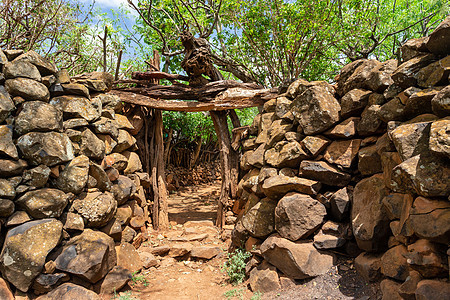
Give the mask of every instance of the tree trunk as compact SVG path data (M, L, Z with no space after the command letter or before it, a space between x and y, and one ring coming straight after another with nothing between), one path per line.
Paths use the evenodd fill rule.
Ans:
M155 136L155 155L153 160L154 164L153 169L156 167L157 184L158 194L158 204L159 208L158 223L158 229L167 229L169 225L168 214L167 193L165 176L164 159L163 127L162 111L158 110L154 110ZM152 171L152 177L154 172Z
M214 125L219 144L220 154L221 170L222 184L218 207L216 222L216 226L222 228L225 224L225 213L226 207L230 205L228 200L236 198L238 174L239 158L238 153L231 148L231 141L227 123L227 113L223 111L215 112L211 111L211 115Z

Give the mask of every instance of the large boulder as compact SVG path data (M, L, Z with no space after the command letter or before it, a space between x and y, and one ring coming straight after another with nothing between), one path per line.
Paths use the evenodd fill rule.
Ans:
M12 79L18 77L22 77L31 79L37 81L41 82L41 76L38 70L34 65L29 62L21 60L17 60L15 61L6 63L3 71L6 79Z
M117 208L117 202L112 194L108 192L103 193L97 192L93 192L91 193L82 193L73 203L71 208L80 215L81 215L86 222L86 225L90 227L100 227L104 226L111 220L115 213Z
M55 261L56 265L56 269L66 272L79 277L92 283L96 283L106 275L116 264L117 260L114 240L103 232L95 231L89 229L85 229L82 234L74 237L68 241Z
M17 78L13 79L8 79L5 83L5 87L9 94L13 96L20 96L26 100L35 101L42 101L46 102L50 99L50 95L49 91L45 85L41 83L31 79L25 78Z
M361 180L355 187L353 195L353 204L351 214L353 233L357 241L358 247L366 251L376 251L381 250L386 246L389 233L389 219L386 215L383 209L382 201L388 192L384 184L383 175L381 174L376 174L371 177Z
M450 55L450 16L447 16L430 35L426 44L426 46L430 52L435 53L441 55Z
M272 200L268 198L263 199L246 212L242 218L242 225L252 236L257 237L264 237L270 234L274 231L275 225L274 218L274 214L276 205L276 201Z
M100 300L101 298L94 292L84 287L70 283L64 283L52 291L48 293L37 298L36 300L71 300L75 299L80 300Z
M276 267L287 276L296 279L304 279L314 277L323 274L333 266L334 257L331 255L319 252L313 245L312 243L296 243L280 237L276 235L272 235L264 241L260 248L262 255L268 262Z
M428 52L428 50L426 46L427 40L428 42L428 37L423 37L421 38L417 38L408 40L407 42L402 45L400 49L401 51L402 61L404 62L409 60L417 56L424 54L423 52Z
M429 148L431 151L439 155L446 156L450 159L450 117L433 122L430 129Z
M62 131L63 127L63 116L61 111L56 108L52 105L41 101L30 101L24 103L21 110L19 114L15 119L15 125L14 129L18 135L22 135L32 131L44 132L49 131Z
M89 167L89 158L83 155L75 158L68 164L58 177L56 181L56 187L57 187L65 192L70 192L75 194L79 194L83 189L88 181Z
M74 156L72 144L68 136L64 133L48 132L43 133L39 132L31 132L22 136L17 140L17 144L25 159L32 164L35 165L43 164L48 166L52 166L72 160Z
M256 267L252 269L249 275L249 283L252 291L256 292L260 292L264 293L280 289L281 288L280 281L276 268L272 265L264 261L263 263Z
M404 161L414 156L419 154L428 152L429 146L429 140L430 134L431 122L420 122L418 123L407 124L399 126L390 132L390 136L393 142L403 161Z
M329 163L338 165L345 168L350 168L355 158L358 154L359 148L361 143L361 139L356 139L352 140L347 140L335 141L330 144L327 148L324 154L324 157Z
M273 176L265 180L262 186L264 192L268 197L276 199L283 197L286 193L291 192L297 192L310 195L316 195L319 191L321 187L320 182L312 180L296 177L292 177L281 175L276 175L278 176Z
M52 63L38 54L34 51L30 50L14 59L14 62L21 61L28 62L36 66L42 76L52 75L56 73L56 64Z
M346 118L352 116L359 115L364 109L367 105L371 92L366 90L360 89L355 89L350 91L343 96L340 101L341 109L340 113L342 118Z
M295 118L296 118L303 129L305 134L308 135L316 134L326 130L339 121L339 113L341 109L339 102L335 99L333 95L324 88L319 86L312 86L305 90L305 91L293 100L291 108Z
M0 155L4 155L8 157L12 158L16 160L19 158L17 149L13 142L13 130L12 126L8 125L0 125Z
M311 161L303 160L300 165L300 175L307 178L318 181L326 185L342 187L347 185L350 182L351 178L350 174L343 172L336 168L326 162L318 161Z
M62 191L57 189L47 188L41 189L27 192L16 201L16 204L23 209L27 211L28 214L37 219L46 218L56 218L60 216L67 205L69 200L70 196L66 194Z
M305 194L290 193L282 198L278 203L275 210L275 228L281 236L290 240L295 241L299 239L306 238L312 234L322 224L327 213L325 207L318 201Z
M449 115L450 115L450 86L447 86L438 92L431 100L431 104L433 113L441 117L445 117Z
M64 119L78 118L82 118L90 122L94 121L100 117L99 111L97 110L87 98L79 96L66 95L57 97L51 99L50 103L63 112Z
M376 77L375 80L371 80L371 78L374 74L373 70L379 71L384 70L383 64L375 60L371 59L360 59L349 64L343 67L337 79L337 91L339 95L343 95L354 89L359 88L369 88L369 82L373 81L371 85L375 85Z
M401 64L394 72L391 76L395 84L403 88L406 88L417 85L417 73L424 67L436 60L436 56L433 54L424 54L413 58Z
M8 231L1 254L0 267L3 277L13 284L16 288L23 292L27 292L32 283L33 279L40 273L45 263L48 253L54 249L60 241L63 225L60 221L53 219L43 219L41 220L31 221L13 228Z

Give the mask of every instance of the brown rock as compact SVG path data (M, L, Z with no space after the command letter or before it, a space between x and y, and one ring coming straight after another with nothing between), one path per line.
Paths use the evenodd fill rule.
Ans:
M361 174L366 176L375 174L383 171L382 167L381 158L377 151L376 145L372 145L367 147L362 148L358 153L358 169L361 173Z
M118 203L118 205L122 205L124 203L133 196L136 192L136 186L134 182L129 178L125 176L120 175L118 179L114 183L111 189L111 191L114 195L114 196Z
M380 83L377 83L377 78L372 79L377 72L382 71L386 68L383 64L375 60L360 59L362 60L355 61L355 68L351 71L351 75L346 78L340 79L345 73L347 68L353 64L346 65L342 70L338 82L337 90L342 95L354 89L359 88L368 88L371 86L377 87ZM341 83L342 79L345 79L345 83L343 84L343 88L342 92L340 91Z
M147 269L152 267L156 267L158 266L160 262L158 261L154 255L149 252L141 252L143 251L139 252L139 255L143 265L144 266L142 267ZM171 248L166 249L169 251L170 249Z
M394 144L402 159L404 161L416 155L427 152L428 148L429 132L430 132L431 124L430 122L422 122L418 123L414 123L399 126L390 132L390 136Z
M400 287L400 283L397 282L393 280L387 279L385 279L381 281L380 287L382 294L382 300L402 300L402 298L399 294L398 291Z
M104 226L111 220L115 213L117 207L117 203L112 194L108 192L103 193L97 192L91 193L82 193L78 198L74 200L72 205L72 209L82 216L85 221L87 226L92 227L100 227Z
M417 284L417 288L415 294L415 299L419 300L444 299L448 299L450 296L450 284L449 282L434 280L422 280Z
M398 152L382 152L381 155L381 159L383 172L383 176L385 184L386 187L394 191L399 192L405 192L407 191L403 189L402 185L399 186L396 182L392 180L393 176L394 176L393 169L402 162L402 161Z
M250 272L249 281L252 291L256 292L260 292L264 293L277 290L281 288L280 282L276 268L272 265L263 260L263 263L256 267Z
M136 273L142 269L143 264L137 251L134 246L128 243L121 243L120 246L116 246L117 262L117 266L124 268L122 269L126 269L132 273Z
M357 124L357 128L356 128L359 135L365 136L370 135L376 133L379 129L381 125L382 122L378 117L380 109L380 105L368 105L364 110L361 115L361 119L360 120Z
M13 135L13 130L12 126L8 125L0 125L0 155L4 155L8 157L12 158L16 160L19 159L18 152L16 147L14 144L12 139Z
M84 223L83 218L79 215L74 213L68 212L65 218L64 227L65 230L70 231L83 231L84 229Z
M445 117L449 115L450 113L450 86L446 86L448 87L445 87L441 90L432 98L431 103L433 113L441 117Z
M77 276L92 283L96 283L108 273L116 264L117 258L113 239L102 232L85 229L81 235L76 236L69 240L67 244L63 247L62 251L58 256L55 261L57 269Z
M0 278L0 299L9 300L14 300L15 298L13 295L13 294L7 281L6 281L2 278Z
M345 187L344 187L333 194L330 199L331 213L331 215L335 220L340 221L344 220L347 216L348 216L353 195L351 190L349 188Z
M411 196L407 194L403 194L395 193L393 194L387 195L382 201L382 203L388 216L390 220L399 219L400 219L403 205L407 199L405 199L411 197Z
M333 128L325 132L324 134L332 138L352 138L356 133L356 129L360 119L359 117L351 117L340 123Z
M386 123L390 121L403 121L407 119L407 115L405 111L405 106L400 100L397 96L395 98L382 105L381 107L377 108L377 114L379 119Z
M301 141L301 145L314 157L321 153L325 148L329 145L330 141L322 137L318 136L307 136Z
M14 202L13 202L10 200L4 199L0 199L0 217L4 218L7 217L8 217L14 213L15 207Z
M39 219L44 218L59 217L62 213L64 209L67 205L70 196L61 191L57 189L48 188L44 188L38 190L30 191L25 194L19 198L16 202L18 206L27 211L28 214L35 218Z
M325 162L319 161L311 161L303 160L300 165L300 175L310 179L316 180L327 185L336 186L342 187L347 185L350 181L351 177L349 174L342 172L336 168Z
M322 224L327 213L325 207L318 201L306 195L291 193L282 198L278 203L275 210L275 228L281 236L292 241L308 237Z
M353 232L359 247L360 248L366 251L375 251L380 250L386 245L389 232L389 221L383 210L382 201L387 194L387 190L384 185L383 176L380 174L376 174L371 177L361 180L355 187L353 195L353 203L351 215Z
M305 134L310 135L319 133L326 130L339 121L340 106L337 100L325 88L318 86L312 86L304 91L304 92L294 99L292 103L292 112L303 129Z
M264 242L261 246L261 252L264 258L270 263L276 267L286 275L294 279L304 279L317 276L323 274L332 267L334 258L332 255L324 254L315 249L312 243L295 243L275 235L272 235L264 241Z
M340 247L344 245L346 241L344 238L333 234L326 234L322 231L319 232L319 233L314 236L314 245L316 248L321 250L332 249Z
M436 58L434 54L425 54L413 58L401 64L394 72L391 76L395 84L403 88L407 88L411 86L415 86L417 83L417 73L424 67L425 67L434 61Z
M82 118L89 122L92 122L100 117L99 113L87 98L80 96L65 95L57 97L51 99L50 103L63 112L64 119L78 118Z
M408 264L404 255L408 253L408 251L404 245L399 245L392 248L385 252L381 258L381 270L384 275L394 279L403 281L409 276Z
M88 180L89 170L89 157L82 155L73 159L64 169L57 178L56 183L57 187L65 192L70 192L76 194L78 194L82 192Z
M417 56L425 54L422 52L428 52L426 45L428 41L428 37L423 37L421 38L417 38L408 40L405 44L403 44L400 50L401 50L402 60L404 62L409 60Z
M74 299L81 300L100 300L100 297L96 293L85 288L81 286L70 283L64 283L58 287L54 290L45 295L39 297L35 300L53 300L57 299L64 300L70 300Z
M22 105L22 109L19 114L15 119L15 126L14 128L18 135L22 135L32 131L62 131L63 127L63 115L61 111L56 108L52 105L41 101L30 101L26 102Z
M46 59L41 56L34 51L30 50L14 59L14 62L21 61L29 62L37 67L42 76L52 75L56 73L56 68L55 64L50 62Z
M448 56L425 67L420 70L417 75L418 85L421 87L430 87L448 84L448 78L450 74L450 54Z
M124 151L126 152L122 153L127 159L128 163L127 162L127 167L123 170L124 174L131 174L137 172L142 171L142 164L138 155L134 152Z
M189 253L193 249L193 245L190 243L182 243L180 244L176 244L171 247L169 252L169 256L174 257L180 257L185 255Z
M274 231L275 224L274 217L274 213L276 205L277 205L275 201L268 198L263 199L246 212L242 218L242 225L252 236L257 237L264 237L268 235Z
M273 176L265 180L262 187L264 192L268 197L276 199L283 197L286 193L294 191L310 195L315 195L320 190L321 186L319 182L302 178L296 177L291 177L280 175L276 175L278 176Z
M204 259L208 260L213 258L220 254L220 248L216 246L197 246L192 249L190 253L190 256L194 258Z
M431 100L438 94L442 87L432 87L415 93L410 96L406 101L405 109L405 113L410 119L410 117L428 113L432 114L432 107Z
M120 266L115 266L105 277L101 285L100 292L102 294L111 294L115 293L119 291L131 280L132 276L131 272L127 269Z
M381 254L363 252L355 258L354 264L355 268L359 275L361 275L365 280L369 282L373 282L377 281L382 276L381 271Z
M19 159L21 160L14 161L16 160L0 159L0 176L7 178L10 177L21 174L23 171L27 166L27 165L26 161Z
M11 100L10 96L6 90L1 88L0 93L0 122L3 122L15 108L14 102Z
M436 28L431 34L426 42L426 46L430 52L442 55L446 55L450 54L450 37L449 39L450 33L450 18L448 15Z
M351 116L359 115L364 109L367 105L371 92L366 90L360 89L354 89L345 94L340 100L341 104L341 111L340 113L342 118L347 118Z
M432 200L422 197L417 197L410 211L410 218L411 225L414 230L415 234L419 237L432 240L436 242L445 244L450 242L450 202L443 200Z
M336 164L342 167L346 168L350 168L354 159L358 153L361 141L359 138L354 140L334 141L327 148L325 152L324 157L329 163Z
M54 219L43 219L40 220L28 222L9 230L6 236L3 248L1 254L1 262L0 267L3 277L13 284L18 289L24 292L28 291L34 278L40 273L45 263L46 258L49 252L53 250L59 243L63 227L62 223Z
M39 274L35 279L33 283L32 288L35 294L43 294L48 292L54 289L63 282L70 280L70 276L68 274L64 273L58 273L54 274Z
M104 158L106 148L105 143L94 134L91 130L87 129L85 129L82 134L81 139L80 149L80 153L92 159L96 160L100 160Z
M429 149L436 154L446 156L450 159L450 117L448 117L443 119L436 121L431 124L429 142Z
M110 181L108 176L104 170L101 166L90 161L89 164L89 176L92 176L97 182L96 188L97 187L98 188L102 191L111 191L112 184Z
M420 239L414 243L408 246L408 253L403 255L407 258L408 264L415 270L419 272L422 276L426 278L441 277L448 277L448 263L446 253L446 248L444 245L436 244L428 240Z
M406 300L415 300L415 292L417 288L417 284L422 280L421 274L413 270L409 272L409 276L407 277L405 281L400 287L398 292L401 297Z

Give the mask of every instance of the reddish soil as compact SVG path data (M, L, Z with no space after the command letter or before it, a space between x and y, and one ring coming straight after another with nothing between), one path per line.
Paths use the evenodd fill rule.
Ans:
M133 299L148 300L179 300L203 299L207 300L218 299L350 299L381 299L377 284L367 284L355 272L352 258L340 256L336 265L325 274L309 280L285 282L281 290L263 294L253 293L249 290L247 281L235 287L227 282L227 276L221 270L227 256L227 250L230 243L229 236L232 226L221 233L212 225L215 218L217 206L216 204L220 189L220 181L213 184L188 187L171 194L169 198L169 218L172 228L163 232L152 232L150 240L144 243L143 247L161 246L166 245L170 246L181 242L176 240L185 240L191 235L207 234L207 238L200 241L189 241L194 245L213 245L221 248L221 253L210 261L195 261L188 258L176 260L167 256L160 257L161 263L159 267L141 271L145 278L135 283L130 283L130 288L116 295L116 299L127 300Z

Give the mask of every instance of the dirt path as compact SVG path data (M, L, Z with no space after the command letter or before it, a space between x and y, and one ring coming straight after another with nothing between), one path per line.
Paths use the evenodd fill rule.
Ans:
M257 300L262 299L356 299L365 300L380 299L377 284L368 285L357 275L351 258L340 256L336 265L325 274L309 280L297 281L283 280L281 290L264 294L252 293L247 287L248 281L234 287L227 282L227 277L221 270L227 256L227 252L230 242L229 238L231 227L222 232L213 226L217 208L217 201L220 190L220 181L214 184L187 187L169 196L169 219L171 226L169 230L162 232L151 232L150 239L141 246L150 249L177 249L169 251L180 251L185 248L206 247L213 248L218 251L216 256L211 260L191 258L185 255L174 258L171 252L156 256L158 260L158 266L143 270L140 275L135 275L135 282L130 284L129 289L117 295L115 299L124 300L138 299L143 300L184 300L247 299Z

